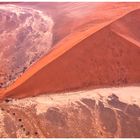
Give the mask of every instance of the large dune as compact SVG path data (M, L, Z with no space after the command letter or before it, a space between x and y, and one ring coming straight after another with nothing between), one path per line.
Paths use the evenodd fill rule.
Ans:
M0 3L0 38L0 88L0 137L3 138L24 138L38 137L47 138L45 137L56 138L88 138L123 137L136 138L140 137L140 71L140 4L138 3L56 3L23 3Z
M36 95L44 93L52 93L60 91L67 91L99 86L113 86L138 83L140 82L139 76L140 78L140 64L139 60L140 58L139 35L138 30L140 26L140 21L138 17L140 16L140 10L136 10L129 13L110 24L97 30L96 32L90 35L86 38L82 38L77 44L71 44L72 40L79 40L78 36L80 32L74 35L68 40L61 42L52 52L31 68L18 80L10 87L5 90L2 96L11 97L15 97L19 98L24 97Z
M0 3L0 19L1 17L0 26L1 24L0 35L1 38L0 43L0 52L1 50L0 57L0 86L1 88L10 86L13 82L21 76L29 67L35 63L42 57L48 54L52 48L56 47L55 45L61 41L66 38L71 34L74 34L68 38L75 36L74 32L81 31L78 35L81 39L79 40L77 36L72 42L77 42L85 38L90 34L94 34L96 28L97 31L99 25L101 29L101 27L106 25L127 13L131 11L140 7L138 3L79 3L75 2L75 3L30 3L22 3Z

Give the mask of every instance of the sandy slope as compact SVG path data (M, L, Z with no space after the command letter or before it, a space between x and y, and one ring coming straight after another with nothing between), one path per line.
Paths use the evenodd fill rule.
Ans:
M59 46L59 42L64 39L65 41L69 38L73 38L73 34L75 37L75 30L78 35L74 40L69 42L70 47L72 42L75 44L79 42L85 38L89 35L94 33L100 26L100 28L106 25L127 13L131 11L140 7L139 3L76 3L78 2L72 3L39 3L20 3L0 3L0 20L1 18L0 25L1 25L0 34L1 39L0 44L0 52L1 50L0 57L0 87L8 87L26 71L31 65L39 60L42 56L46 54L54 47ZM58 43L58 45L54 45Z
M23 97L45 93L55 92L62 91L70 91L68 90L87 88L93 86L107 86L129 84L136 83L140 82L139 76L140 78L140 61L139 63L140 55L140 49L137 45L133 40L138 40L139 34L135 34L136 31L138 31L140 22L138 18L136 18L140 16L140 10L136 10L126 15L114 22L104 27L100 25L97 29L92 30L93 35L89 35L92 32L84 32L83 36L81 36L81 32L76 32L76 34L72 36L65 41L59 43L57 48L53 50L50 54L45 57L32 67L20 78L11 86L4 91L0 96ZM117 28L123 25L125 25L125 31ZM133 24L134 20L137 24ZM94 34L93 31L97 31ZM87 38L84 37L88 35Z

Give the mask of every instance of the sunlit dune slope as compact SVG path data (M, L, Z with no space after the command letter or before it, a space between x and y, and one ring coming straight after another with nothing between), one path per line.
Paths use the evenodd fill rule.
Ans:
M59 3L57 2L47 2L43 3L39 2L31 3L18 2L16 3L0 3L0 39L1 37L0 44L0 88L5 88L10 86L27 70L35 63L40 60L43 56L47 55L50 51L58 46L67 46L60 51L61 55L62 51L70 49L68 46L73 46L90 35L129 12L135 9L140 8L140 3L98 3L92 2L94 3L87 2L83 3L75 2L70 3L66 2ZM37 71L43 67L38 66L41 67L35 71ZM46 61L44 65L47 65ZM51 58L55 59L54 57Z
M134 34L140 27L140 21L138 17L140 17L140 10L136 10L131 12L118 20L94 33L73 47L56 59L47 65L30 77L18 85L18 80L12 88L12 86L0 95L7 97L20 97L18 98L29 96L45 93L48 93L60 91L67 91L75 89L79 89L96 86L122 85L136 83L140 83L140 72L139 74L140 68L140 48L135 41L139 42L138 37L139 34ZM118 27L124 26L125 24L125 30L118 29ZM28 72L24 75L28 76ZM53 54L55 50L51 53ZM128 32L132 34L128 34Z

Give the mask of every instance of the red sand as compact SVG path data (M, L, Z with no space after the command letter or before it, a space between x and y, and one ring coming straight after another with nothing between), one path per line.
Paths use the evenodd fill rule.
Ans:
M87 29L87 28L95 26L101 23L108 22L116 19L121 16L122 16L127 13L138 8L140 8L140 4L136 2L132 2L126 3L127 2L108 3L88 2L84 3L76 2L60 2L62 3L56 2L49 2L43 3L40 2L36 3L16 3L16 5L18 5L26 7L32 7L32 8L40 10L49 15L53 19L55 24L54 27L53 31L54 35L54 44L58 43L59 41L71 33L72 33L76 30L84 28Z
M76 34L72 34L57 45L57 48L53 50L50 54L45 57L33 66L27 71L12 85L3 92L2 92L1 96L22 98L23 97L36 95L46 93L51 93L59 91L68 91L73 89L77 89L86 88L92 86L111 86L134 83L139 83L140 81L139 76L140 78L140 49L136 41L138 42L139 35L140 21L138 17L140 17L140 10L136 10L126 15L114 22L106 26L100 24L99 27L93 30L92 28L85 32L76 32ZM125 28L117 28L125 25Z

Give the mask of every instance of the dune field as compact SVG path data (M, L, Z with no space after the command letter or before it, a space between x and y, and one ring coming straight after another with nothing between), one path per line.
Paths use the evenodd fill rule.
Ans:
M140 46L140 3L129 3L123 2L105 3L86 2L82 3L78 2L44 2L33 2L1 3L0 4L0 94L0 137L21 138L27 137L28 138L32 137L45 138L49 137L60 138L88 138L102 138L119 137L136 138L140 138Z

